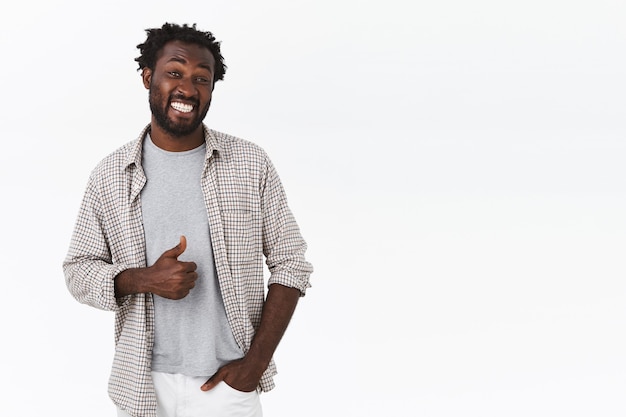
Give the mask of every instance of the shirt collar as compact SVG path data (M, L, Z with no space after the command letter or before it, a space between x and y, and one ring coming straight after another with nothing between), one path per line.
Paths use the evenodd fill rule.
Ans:
M149 123L142 131L137 140L131 143L125 166L128 167L132 165L141 166L142 151L143 141L150 129L151 125ZM206 159L208 159L212 156L214 151L219 154L222 150L222 145L214 131L210 129L203 123L203 128L206 146Z

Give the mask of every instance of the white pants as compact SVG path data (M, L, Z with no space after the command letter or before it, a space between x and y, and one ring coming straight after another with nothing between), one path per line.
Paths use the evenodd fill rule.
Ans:
M156 372L152 372L152 377L157 399L157 417L263 417L259 395L256 391L250 392L241 392L234 389L222 382L212 389L206 392L199 389L210 377L191 377L179 374L171 374ZM128 413L118 409L118 417L130 417Z

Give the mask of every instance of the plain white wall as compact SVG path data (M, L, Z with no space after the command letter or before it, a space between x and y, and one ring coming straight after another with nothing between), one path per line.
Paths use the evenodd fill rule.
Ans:
M78 304L67 292L61 268L88 173L102 157L135 137L149 120L147 98L134 63L145 29L167 22L196 23L220 39L228 68L226 80L217 84L207 125L253 141L267 149L281 176L316 270L308 296L303 300L277 353L279 372L276 390L262 397L267 416L361 416L404 415L433 417L620 416L625 415L626 364L624 255L626 248L626 125L626 3L620 0L440 1L136 1L83 2L70 0L8 3L0 6L0 75L3 97L0 106L1 261L4 285L0 311L2 340L0 414L9 416L114 416L106 389L113 348L113 315Z

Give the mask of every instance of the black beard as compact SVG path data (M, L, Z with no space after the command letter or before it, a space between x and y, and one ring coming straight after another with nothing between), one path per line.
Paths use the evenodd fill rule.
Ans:
M149 95L149 103L152 114L156 122L161 129L173 137L180 137L188 135L194 132L200 126L206 115L210 106L210 101L208 102L206 107L199 113L197 117L188 123L184 124L175 122L169 118L167 114L168 108L171 102L171 99L166 101L162 95L155 88L151 88ZM159 103L165 103L163 108L159 107ZM175 97L179 99L183 97ZM197 101L195 105L197 108Z

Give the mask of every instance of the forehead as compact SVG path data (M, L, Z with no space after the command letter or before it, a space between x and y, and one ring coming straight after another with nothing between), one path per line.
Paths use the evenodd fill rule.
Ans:
M213 72L215 67L215 59L210 51L206 47L196 44L176 40L168 42L164 46L159 52L157 59L156 66L162 65L171 62L177 62L194 66L206 67Z

